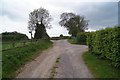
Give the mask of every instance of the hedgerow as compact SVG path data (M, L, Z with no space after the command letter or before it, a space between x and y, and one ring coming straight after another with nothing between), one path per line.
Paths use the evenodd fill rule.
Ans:
M113 66L118 67L120 67L120 27L116 26L117 27L109 28L108 28L94 32L89 33L87 36L87 44L89 48L89 52L90 51L95 54L100 55L98 56L103 57L110 60L111 61Z
M81 32L77 34L76 41L77 43L85 45L86 44L86 40L87 36L85 35L88 33L83 32L85 33Z
M6 32L2 33L2 42L15 41L19 41L28 40L28 39L27 35L21 33L15 32Z

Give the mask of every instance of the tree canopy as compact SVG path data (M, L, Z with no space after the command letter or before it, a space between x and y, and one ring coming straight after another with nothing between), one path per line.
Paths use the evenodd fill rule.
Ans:
M77 15L73 13L62 13L60 17L61 21L59 23L60 25L65 27L65 29L66 27L69 32L69 34L73 35L71 36L76 36L78 32L84 32L85 30L86 28L87 30L88 22L89 21L85 20L85 17L83 16Z
M45 37L47 35L48 36L46 32L46 28L50 28L51 27L50 23L51 19L52 19L50 14L49 14L48 10L47 10L43 8L40 8L35 10L29 14L28 28L30 31L30 32L35 31L35 33L34 38L39 39Z

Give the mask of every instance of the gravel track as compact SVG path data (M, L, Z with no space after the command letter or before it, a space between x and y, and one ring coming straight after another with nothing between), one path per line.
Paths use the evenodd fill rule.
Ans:
M25 65L21 72L21 73L18 74L17 78L49 78L51 71L52 67L53 69L53 65L54 65L57 58L60 57L60 61L58 65L58 68L56 70L57 74L56 74L55 78L93 78L93 77L87 68L84 62L81 57L84 52L87 51L87 46L83 45L74 45L67 42L67 40L56 40L58 41L54 41L53 47L46 50L42 52L43 53L34 60Z

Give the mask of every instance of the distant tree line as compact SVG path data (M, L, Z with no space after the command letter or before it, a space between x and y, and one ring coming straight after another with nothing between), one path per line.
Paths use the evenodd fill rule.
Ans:
M54 40L66 39L69 39L71 37L69 36L64 36L63 34L59 34L61 35L57 37L52 37L49 39Z
M2 33L2 39L3 43L5 41L17 41L24 40L28 40L28 38L25 34L19 33L15 31L16 32L6 32Z

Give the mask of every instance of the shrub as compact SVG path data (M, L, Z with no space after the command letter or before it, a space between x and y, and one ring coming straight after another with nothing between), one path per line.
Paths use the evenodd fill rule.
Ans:
M84 44L85 46L86 42L86 37L87 39L86 33L81 33L83 32L79 33L78 32L76 39L77 43L82 44Z
M21 41L25 40L28 40L28 37L24 34L23 34L16 32L6 32L2 33L2 40L3 42L8 41L18 41L23 40Z
M87 33L87 44L89 48L89 51L92 52L93 48L92 39L94 38L92 38L94 33L92 31L90 34L90 31L88 35Z
M114 65L115 67L119 67L120 65L120 27L115 27L113 28L107 28L103 30L95 31L97 32L92 32L88 34L87 35L87 43L89 48L89 52L90 51L100 56L100 57L104 57L110 60L111 60L113 66Z
M60 34L60 38L62 39L64 37L63 34Z

